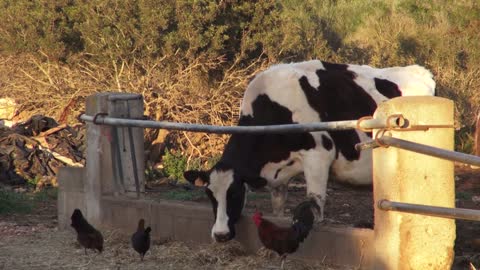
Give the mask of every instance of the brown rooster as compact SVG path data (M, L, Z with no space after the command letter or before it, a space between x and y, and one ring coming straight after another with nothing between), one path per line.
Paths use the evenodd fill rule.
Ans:
M140 253L141 260L142 262L146 252L149 250L150 246L150 236L151 228L149 227L148 226L145 230L145 223L144 219L140 219L138 224L137 231L133 234L131 238L132 246L136 252Z
M97 249L101 253L103 250L103 244L104 240L102 234L91 225L87 222L82 213L79 209L75 209L71 217L71 225L77 233L77 239L80 244L85 248L85 254L87 254L87 249Z
M284 262L287 255L293 253L298 249L299 245L308 235L313 226L314 219L314 215L312 207L319 209L317 204L313 201L304 201L295 208L292 225L289 227L281 227L268 220L263 218L261 212L256 211L253 217L255 224L258 229L259 238L265 247L278 253L281 258L281 269L283 269Z

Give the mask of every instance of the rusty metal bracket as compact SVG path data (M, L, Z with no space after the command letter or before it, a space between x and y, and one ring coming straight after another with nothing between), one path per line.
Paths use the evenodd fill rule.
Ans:
M380 138L384 136L385 132L390 131L386 129L380 129L375 135L374 141L376 142L378 146L385 148L387 148L390 146L381 142Z
M387 117L386 129L388 130L397 131L426 131L430 129L431 128L454 128L454 125L440 125L434 124L430 125L410 125L408 119L407 119L401 114L393 114ZM396 124L401 127L395 127L392 123L392 119L395 119L393 118L397 118L400 122Z
M362 122L366 120L370 120L374 118L371 116L364 116L357 120L356 127L356 129L360 130L364 132L370 132L373 130L370 128L363 128L361 125Z

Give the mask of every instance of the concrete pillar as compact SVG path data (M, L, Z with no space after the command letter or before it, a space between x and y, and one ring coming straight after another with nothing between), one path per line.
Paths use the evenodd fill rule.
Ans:
M110 141L111 141L110 131L111 129L109 126L97 125L91 122L86 122L87 128L86 139L87 137L86 162L86 174L84 183L85 199L86 217L89 222L97 226L101 224L101 207L100 207L102 192L102 187L107 191L111 191L112 169ZM108 97L109 93L99 93L87 97L86 104L86 114L91 116L101 113L108 113Z
M454 256L455 221L451 219L380 210L375 203L382 199L387 199L393 201L448 207L455 207L454 166L453 162L392 147L385 148L381 147L373 150L375 218L375 248L374 269L386 269L390 270L411 269L425 270L430 269L450 269ZM412 97L395 98L380 104L374 115L375 119L386 121L389 115L402 113L411 125L453 125L453 102L444 98L434 97ZM453 128L432 128L426 131L391 131L385 133L397 138L450 150L454 149L454 132ZM374 135L380 130L374 130Z
M144 141L144 128L139 128L117 127L112 127L112 138L114 143L112 145L115 155L119 155L120 159L114 158L115 175L123 186L123 190L128 195L136 195L136 177L139 184L139 190L142 194L145 190L145 164ZM136 119L142 119L144 114L143 99L142 95L136 94L110 94L109 99L108 113L110 117ZM117 166L120 161L121 166ZM134 151L131 150L133 145ZM130 137L133 139L131 143Z
M101 195L116 195L125 191L135 191L135 185L129 133L127 128L117 129L118 139L115 133L115 127L104 125L98 125L91 122L87 122L86 178L84 186L86 215L89 221L95 224L99 225L101 220ZM86 112L87 115L95 116L99 113L104 113L114 117L121 117L128 118L129 114L133 118L140 118L143 114L143 101L141 95L114 93L108 93L95 94L87 97ZM144 191L144 170L143 137L143 129L137 128L132 130L133 141L135 149L135 158L140 191ZM120 160L115 158L120 154ZM135 99L130 100L131 96ZM121 179L124 179L123 185Z

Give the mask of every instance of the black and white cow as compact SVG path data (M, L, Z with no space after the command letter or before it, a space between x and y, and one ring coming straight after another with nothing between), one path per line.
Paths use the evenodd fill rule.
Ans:
M228 241L235 236L235 225L241 215L245 203L246 185L255 188L267 185L271 188L273 212L281 215L286 199L288 181L294 176L303 172L305 177L307 188L307 196L314 198L321 207L320 220L322 220L326 195L327 181L329 176L337 180L358 185L371 184L372 177L371 151L358 151L353 147L357 143L368 139L372 135L356 130L347 131L328 131L294 134L235 134L230 137L220 161L208 171L187 171L183 174L188 181L206 187L206 192L211 201L215 217L215 223L212 229L212 237L219 242ZM435 83L430 72L421 66L416 65L379 69L366 66L329 63L317 60L305 62L275 65L257 75L248 86L241 105L241 113L238 125L244 126L304 123L324 121L353 120L365 116L373 115L378 103L397 96L434 95Z

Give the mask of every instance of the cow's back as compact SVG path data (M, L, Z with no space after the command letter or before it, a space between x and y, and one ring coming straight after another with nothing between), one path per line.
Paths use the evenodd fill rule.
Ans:
M308 102L299 81L302 77L306 77L309 83L314 87L318 87L320 84L318 75L316 74L318 70L345 70L353 73L355 83L371 96L377 104L392 97L385 93L380 89L379 81L383 82L388 81L396 85L402 96L435 95L435 84L432 73L428 70L418 65L413 65L402 67L376 68L364 65L340 64L334 64L325 62L318 60L312 60L303 62L286 64L280 64L272 66L266 70L257 74L248 86L244 94L241 106L241 115L251 115L252 111L251 104L258 96L263 94L268 95L270 99L288 108L293 112L303 112L304 115L298 116L298 122L313 122L321 120L313 116L308 108ZM340 91L343 89L336 89Z

